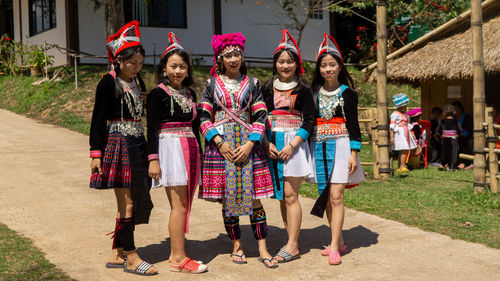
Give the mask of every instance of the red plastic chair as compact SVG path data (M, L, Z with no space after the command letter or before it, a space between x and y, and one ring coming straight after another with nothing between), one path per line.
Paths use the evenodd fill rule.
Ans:
M424 154L424 166L427 167L427 163L428 145L429 141L431 137L431 122L429 121L423 120L419 120L418 123L419 124L422 126L423 131L427 132L426 133L425 145Z

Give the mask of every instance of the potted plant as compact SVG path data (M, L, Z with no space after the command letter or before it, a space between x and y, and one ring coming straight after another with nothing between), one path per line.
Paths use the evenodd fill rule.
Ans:
M54 56L50 55L46 55L41 46L37 45L34 45L30 47L29 59L28 61L30 65L31 75L39 75L44 67L47 65L48 66L52 65Z

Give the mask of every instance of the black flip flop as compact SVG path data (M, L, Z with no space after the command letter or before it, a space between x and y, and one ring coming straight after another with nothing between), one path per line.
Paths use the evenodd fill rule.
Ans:
M274 258L260 258L259 256L258 261L259 261L264 264L265 267L270 269L274 269L278 267L278 263L275 264L271 266L266 263L265 261L267 261L272 264L272 260L273 262Z
M106 268L123 268L125 266L125 262L121 264L116 264L108 262L106 264Z
M245 257L245 254L244 253L240 255L233 253L229 256L232 258L234 256L238 257L241 260L237 261L239 260L233 260L232 259L233 263L240 264L247 264L247 261L245 261L244 262L243 257Z

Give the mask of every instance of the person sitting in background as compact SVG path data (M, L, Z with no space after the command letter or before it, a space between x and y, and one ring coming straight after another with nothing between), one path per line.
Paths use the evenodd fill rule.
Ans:
M447 166L449 171L455 171L457 167L459 147L458 140L459 137L462 133L462 129L459 121L453 118L455 112L453 106L447 103L444 107L445 118L441 120L437 128L436 133L441 136L442 152L441 158L442 160L441 165L438 167L443 168Z
M440 117L442 116L442 111L440 107L434 107L431 111L431 116L430 120L431 124L431 137L430 141L431 153L430 155L431 157L429 166L438 166L440 162L441 148L441 142L440 137L436 134L436 130L439 124Z
M464 111L463 104L459 101L453 101L452 105L455 111L455 118L460 124L463 130L461 135L458 139L459 149L459 153L462 153L472 155L473 145L473 140L472 136L473 128L473 121L472 117ZM471 160L464 160L462 159L457 167L459 170L464 168L468 170L473 168Z

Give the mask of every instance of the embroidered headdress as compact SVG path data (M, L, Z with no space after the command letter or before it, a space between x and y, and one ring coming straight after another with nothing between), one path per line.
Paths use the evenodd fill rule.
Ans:
M162 55L162 59L164 58L166 54L176 49L183 50L185 49L183 48L175 34L172 32L168 32L169 42L166 49L165 50Z
M317 58L316 60L318 60L319 56L324 53L327 52L332 52L332 53L340 58L343 63L343 58L341 54L338 46L334 38L326 33L324 35L324 39L321 44L319 48Z
M214 35L211 43L213 50L214 55L213 59L214 65L210 71L211 76L216 76L216 62L217 58L230 53L236 51L243 53L244 49L244 46L246 39L241 33L230 33L222 35Z
M408 105L410 101L408 97L404 94L401 93L394 96L393 97L393 101L396 108L399 108Z
M135 21L131 21L118 30L116 33L108 37L106 47L107 45L107 53L110 61L114 62L118 53L127 48L141 45L140 38L139 22Z
M305 72L302 65L302 61L300 51L297 44L295 40L286 29L282 29L282 39L278 46L274 52L275 55L279 50L284 49L290 50L291 51L298 55L299 59L300 66L299 75L301 75Z

